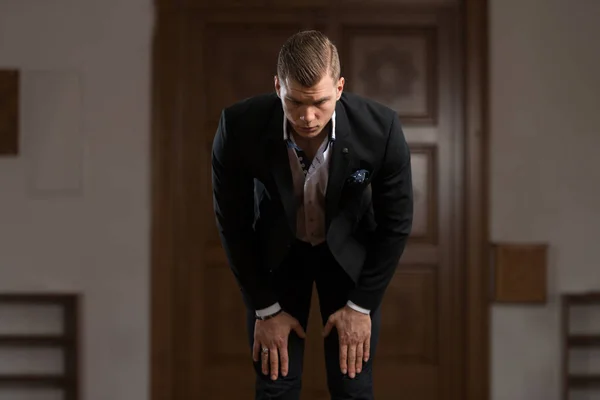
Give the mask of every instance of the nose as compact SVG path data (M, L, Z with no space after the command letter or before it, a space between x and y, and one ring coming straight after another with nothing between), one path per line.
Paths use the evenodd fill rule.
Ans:
M315 114L312 112L308 110L304 113L304 114L300 116L300 120L304 122L308 125L315 119Z

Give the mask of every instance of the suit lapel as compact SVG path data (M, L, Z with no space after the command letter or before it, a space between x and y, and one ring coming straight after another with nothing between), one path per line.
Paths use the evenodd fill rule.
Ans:
M335 127L336 138L333 145L331 157L329 163L329 175L326 196L326 227L328 228L331 221L335 216L344 184L351 171L352 162L354 155L350 139L351 128L343 107L339 101L336 107L336 129Z
M289 162L287 146L283 138L283 122L284 120L283 111L279 105L271 118L268 127L268 140L266 144L268 149L269 168L276 184L288 222L292 232L296 232L296 224L297 200L294 194L293 180Z

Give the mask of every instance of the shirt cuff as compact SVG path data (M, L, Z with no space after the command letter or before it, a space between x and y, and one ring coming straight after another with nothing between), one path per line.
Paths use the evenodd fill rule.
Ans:
M354 310L364 314L368 315L370 314L370 310L364 308L357 305L350 301L349 302L348 300L347 305Z
M258 310L256 310L256 315L261 318L264 318L276 313L280 311L281 309L279 302L274 304L266 308Z

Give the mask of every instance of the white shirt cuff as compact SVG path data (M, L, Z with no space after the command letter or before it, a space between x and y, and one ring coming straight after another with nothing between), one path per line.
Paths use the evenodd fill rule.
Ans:
M349 302L348 300L347 305L354 310L368 315L370 314L370 310L363 308L357 305L350 301Z
M263 318L271 315L281 310L279 303L276 303L266 308L258 310L256 310L256 314L258 317Z

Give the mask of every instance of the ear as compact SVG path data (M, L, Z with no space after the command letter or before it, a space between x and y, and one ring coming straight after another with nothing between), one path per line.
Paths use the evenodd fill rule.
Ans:
M281 90L281 85L277 75L275 75L274 78L274 84L275 90L277 94L278 97L281 98L280 92Z
M340 77L339 81L338 81L336 90L337 94L337 96L336 100L339 100L343 92L345 81L344 77Z

